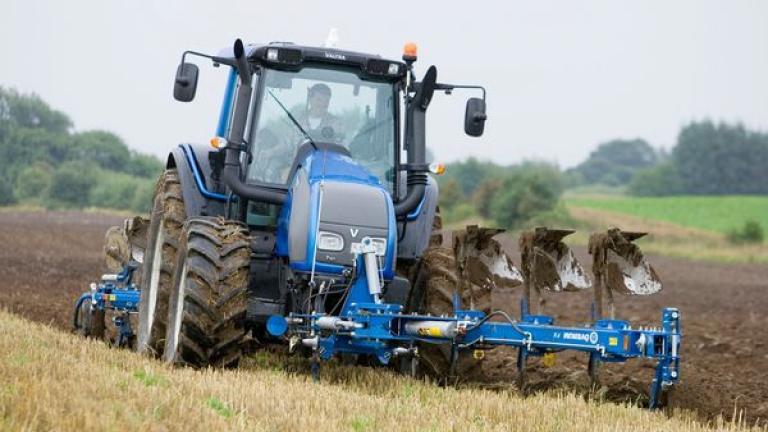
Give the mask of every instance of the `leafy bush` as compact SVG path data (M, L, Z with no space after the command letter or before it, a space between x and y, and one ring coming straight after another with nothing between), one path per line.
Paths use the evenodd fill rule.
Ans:
M111 170L125 172L131 157L130 151L120 138L109 132L96 130L83 132L73 135L74 144L71 148L70 159L81 160L90 160L96 162L100 167Z
M52 180L52 168L48 165L43 163L39 163L31 166L27 167L21 171L16 179L16 184L14 190L15 197L18 201L29 202L39 201L47 192Z
M151 211L153 203L152 201L155 187L154 181L146 180L142 180L142 182L138 188L134 192L133 197L131 200L129 208L134 211L142 213L148 213Z
M572 229L579 228L583 224L573 218L563 202L558 202L558 204L551 210L538 213L528 220L521 224L521 228L532 228L542 226L553 228L568 228Z
M466 197L472 196L479 185L488 179L502 177L509 168L501 166L489 161L481 161L473 157L471 157L464 161L449 164L446 168L446 172L441 179L441 185L449 181L456 181L460 187L462 195Z
M641 196L666 196L683 194L683 186L680 178L674 166L670 163L665 163L649 169L640 171L636 174L629 186L628 191L630 195Z
M92 164L81 161L72 161L63 164L56 169L52 177L50 186L48 190L48 202L45 204L50 207L81 208L88 206L89 202L90 191L99 179L97 177L97 168Z
M89 203L91 206L126 210L133 209L135 198L142 188L151 187L151 180L136 177L125 174L118 174L100 170L97 183L90 192L90 196Z
M0 176L0 205L5 205L14 204L15 200L12 188L9 182L4 178Z
M550 211L556 207L563 190L560 174L556 167L545 164L536 164L528 163L516 168L504 179L500 189L495 195L491 204L491 214L496 222L500 225L507 228L518 228L539 213Z
M130 160L123 169L124 172L135 176L153 179L158 177L161 173L164 166L162 162L156 157L135 152L131 152Z
M439 191L439 204L441 208L447 210L455 206L460 201L464 198L459 185L455 179L451 179L440 184Z
M444 212L444 223L451 223L463 221L477 216L476 210L474 206L470 203L462 202Z
M491 206L495 196L501 188L503 183L503 178L492 178L487 180L486 180L478 186L473 195L473 201L477 209L478 214L485 218L491 218Z
M728 232L727 237L730 242L736 244L742 244L753 243L751 244L762 243L764 240L764 230L760 223L753 220L747 220L740 229L734 229Z

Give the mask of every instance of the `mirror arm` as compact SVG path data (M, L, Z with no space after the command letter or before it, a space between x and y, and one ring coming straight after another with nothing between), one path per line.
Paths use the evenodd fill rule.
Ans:
M448 95L455 89L474 89L481 90L483 102L486 100L486 90L483 86L477 85L458 85L443 83L437 83L435 86L435 90L445 91Z
M186 57L188 54L209 59L214 63L214 66L218 66L220 64L229 65L227 66L236 67L237 65L236 60L217 56L214 56L199 52L195 51L187 50L182 55L181 62L183 65L186 61Z

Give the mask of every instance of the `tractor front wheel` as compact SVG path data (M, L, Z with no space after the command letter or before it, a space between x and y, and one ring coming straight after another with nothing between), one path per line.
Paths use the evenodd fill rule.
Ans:
M186 215L180 182L176 169L167 169L161 176L157 183L148 233L147 246L144 254L139 309L139 326L137 338L137 351L158 357L162 354L168 314L168 304L179 239Z
M242 223L216 218L199 218L188 219L181 239L169 307L169 322L165 339L164 360L169 363L189 365L196 367L235 367L242 356L247 329L245 325L247 290L250 262L250 244L247 229Z

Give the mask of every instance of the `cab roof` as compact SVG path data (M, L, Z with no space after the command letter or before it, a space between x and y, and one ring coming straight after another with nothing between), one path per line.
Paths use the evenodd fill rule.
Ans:
M397 80L403 78L407 72L405 62L385 59L378 55L355 52L333 48L301 46L288 42L271 42L267 44L248 44L244 47L246 56L249 60L272 68L297 70L308 64L327 64L359 68L367 75L382 79ZM223 58L234 59L233 47L229 47L220 51L218 56Z

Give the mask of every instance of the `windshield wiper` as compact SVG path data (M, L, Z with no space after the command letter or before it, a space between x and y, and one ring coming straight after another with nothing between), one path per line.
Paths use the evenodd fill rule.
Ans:
M269 88L267 91L270 95L286 114L292 122L301 132L304 136L310 143L315 150L319 150L316 144L312 138L300 124L290 112L282 103L272 92Z

